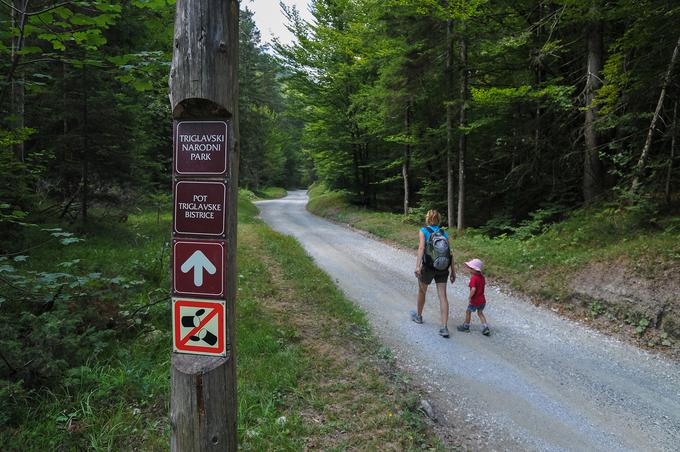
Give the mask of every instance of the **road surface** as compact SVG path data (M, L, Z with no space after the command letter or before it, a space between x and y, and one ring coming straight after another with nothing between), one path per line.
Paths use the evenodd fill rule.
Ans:
M645 450L680 451L680 365L589 329L499 290L490 283L486 290L488 305L485 311L492 330L491 337L481 336L478 320L470 334L455 332L455 326L462 318L466 304L467 280L459 269L457 282L449 288L451 339L438 337L438 301L433 287L429 290L422 326L410 321L409 311L414 308L417 285L414 274L415 254L397 249L357 232L316 217L305 210L306 191L294 191L285 198L257 203L262 217L274 230L294 236L349 297L366 312L376 333L382 342L393 350L398 365L427 390L439 420L439 431L450 446L459 444L468 449L499 450Z

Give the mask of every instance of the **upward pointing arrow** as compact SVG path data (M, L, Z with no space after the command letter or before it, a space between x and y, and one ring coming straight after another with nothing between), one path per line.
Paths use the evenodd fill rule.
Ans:
M194 285L198 287L202 286L203 282L203 272L204 268L210 275L215 274L216 268L201 250L197 250L181 265L181 271L184 273L188 273L193 267L194 273Z

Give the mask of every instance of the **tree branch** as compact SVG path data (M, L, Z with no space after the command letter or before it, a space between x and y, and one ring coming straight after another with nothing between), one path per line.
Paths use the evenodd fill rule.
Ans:
M32 12L22 11L15 7L10 3L9 3L4 0L0 0L0 4L2 4L8 7L14 11L22 14L26 16L30 16L39 15L50 11L73 3L72 1L68 1L53 5L45 8L41 10Z
M12 4L12 9L21 14L19 29L19 35L16 46L13 50L14 53L11 66L6 78L6 82L0 92L0 104L3 101L7 87L10 86L21 56L20 52L23 46L25 31L26 20L27 16L26 11L28 7L29 0L25 0L24 7L24 11L18 11ZM2 3L7 4L4 0L0 0Z

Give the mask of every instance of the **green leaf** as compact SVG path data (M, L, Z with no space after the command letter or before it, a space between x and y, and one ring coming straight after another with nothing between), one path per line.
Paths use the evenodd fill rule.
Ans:
M65 245L69 245L75 243L83 241L83 239L72 237L68 237L70 238L65 238L61 240L61 244Z
M16 272L16 270L13 266L9 265L2 265L4 266L0 266L0 273L11 273Z
M133 87L138 91L140 92L147 91L153 88L153 83L149 80L135 80L133 83Z

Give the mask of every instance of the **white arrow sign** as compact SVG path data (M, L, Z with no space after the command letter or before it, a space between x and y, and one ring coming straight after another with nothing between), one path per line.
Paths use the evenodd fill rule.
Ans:
M203 272L204 268L210 275L215 274L216 268L201 250L197 250L181 265L181 271L184 273L188 273L193 267L194 273L194 285L198 287L202 286L203 282Z

